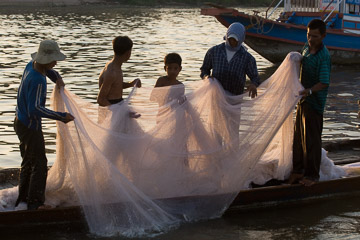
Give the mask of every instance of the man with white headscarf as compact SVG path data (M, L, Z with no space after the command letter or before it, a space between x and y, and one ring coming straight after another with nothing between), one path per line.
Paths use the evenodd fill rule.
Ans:
M254 97L257 95L257 87L260 83L255 59L246 49L242 44L244 42L246 31L244 26L240 23L232 23L228 29L225 37L225 42L215 46L209 49L206 54L201 68L201 78L205 78L207 76L212 76L218 80L226 91L234 95L238 95L243 94L246 80L246 75L250 78L251 82L248 88L249 92L249 96Z

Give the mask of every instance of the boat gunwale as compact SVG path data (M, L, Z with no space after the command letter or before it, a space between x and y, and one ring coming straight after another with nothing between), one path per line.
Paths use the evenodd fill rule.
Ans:
M257 16L256 17L260 18L263 23L277 24L278 25L283 26L287 28L293 28L297 29L306 30L307 28L306 26L302 25L298 25L291 23L286 23L270 19L267 19L261 16L257 15L253 15L242 12L237 11L239 10L228 8L224 9L210 8L202 8L201 10L201 14L204 15L216 17L220 23L221 22L224 26L229 26L226 21L223 20L221 21L218 19L229 14L234 17L238 16L248 18ZM351 33L345 32L341 29L337 29L327 28L327 34L331 34L342 35L346 36L359 37L360 35L360 34ZM311 16L316 16L321 15L321 12L318 13L316 12L313 13L316 14ZM360 52L360 49L355 49L355 50ZM307 13L305 12L296 12L299 13ZM282 12L285 13L292 13L290 12ZM352 48L351 50L348 51L352 51ZM262 34L257 34L260 35Z

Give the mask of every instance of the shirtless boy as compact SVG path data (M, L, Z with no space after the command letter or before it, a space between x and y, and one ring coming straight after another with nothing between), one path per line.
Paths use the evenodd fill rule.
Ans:
M99 77L99 88L100 90L97 99L98 104L101 106L107 106L121 102L123 99L123 89L135 86L141 87L141 83L140 79L136 79L130 82L124 82L123 79L122 64L128 61L131 55L132 48L133 44L132 40L126 36L118 36L112 40L114 55L113 59L106 64ZM134 117L135 113L130 113L130 116Z
M182 60L179 54L175 53L170 53L165 56L164 61L164 70L166 71L167 75L159 78L158 79L155 85L155 87L161 87L182 84L181 82L177 80L177 77L182 68L181 65Z

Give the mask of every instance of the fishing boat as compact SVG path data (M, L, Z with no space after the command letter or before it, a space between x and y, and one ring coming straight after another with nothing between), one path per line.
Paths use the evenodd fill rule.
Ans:
M360 0L281 0L273 7L275 0L274 0L264 13L254 11L254 14L247 14L231 8L224 8L216 6L201 9L201 15L215 16L217 20L226 27L235 22L241 22L245 27L247 32L245 42L247 45L270 62L277 63L282 62L285 57L289 52L294 51L300 52L306 41L307 29L307 24L313 19L321 19L326 23L327 29L327 35L324 40L324 43L330 52L333 64L360 64ZM284 10L277 19L271 18L272 14L283 4Z
M240 191L234 200L230 208L237 211L259 209L270 207L280 207L317 201L337 197L342 197L356 194L360 194L360 175L332 180L319 182L310 187L306 187L299 184L289 185L279 181L269 181L265 186L254 186L250 189ZM43 230L45 225L49 229L53 228L57 229L61 228L72 229L87 231L87 225L81 206L73 206L69 207L60 207L49 209L0 212L0 227L1 231L16 231L20 228L24 231L28 230L33 231L37 228ZM344 164L356 162L360 162L360 140L347 140L349 141L329 142L323 146L329 151L328 155L332 158L336 159L336 164ZM0 188L17 186L17 181L19 174L19 169L4 169L0 171ZM203 196L181 197L170 199L168 201L187 202L200 200L204 198L221 197L222 196Z

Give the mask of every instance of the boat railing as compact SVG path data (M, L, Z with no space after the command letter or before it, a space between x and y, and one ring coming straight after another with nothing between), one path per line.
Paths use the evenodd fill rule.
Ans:
M324 17L331 15L335 11L341 13L348 13L358 15L360 15L360 0L345 0L347 1L339 0L323 0L322 2L318 0L281 0L277 3L275 7L273 7L274 3L278 0L273 0L267 9L265 13L265 18L267 19L278 9L280 5L284 2L284 12L322 12ZM273 9L269 15L268 13L272 7ZM326 12L331 12L330 14L326 14Z
M334 1L335 0L331 0L328 5L324 8L323 12L327 12L326 11L329 7ZM335 9L336 8L332 9L335 10Z
M333 8L331 12L327 15L325 19L322 20L326 23L328 19L332 14L335 10L335 8ZM329 4L327 7L326 10L328 7L329 5L330 7L330 4L335 0L332 0ZM338 4L340 5L341 4L343 0L340 0Z
M273 9L269 15L268 16L268 11L272 8L274 3L277 0L273 0L270 5L267 9L265 13L265 18L268 19L284 1L284 11L287 12L300 12L298 11L305 12L318 12L319 10L319 1L317 0L280 0L277 4ZM331 3L334 1L335 0L332 0Z
M267 14L270 9L276 0L273 0L269 7L267 9L265 13L265 18L270 18L270 17L274 12L280 5L284 0L280 0L277 5L276 5L272 11L269 15L269 17Z
M285 0L284 7L285 11L289 11L314 12L318 12L319 10L319 1L317 0Z

